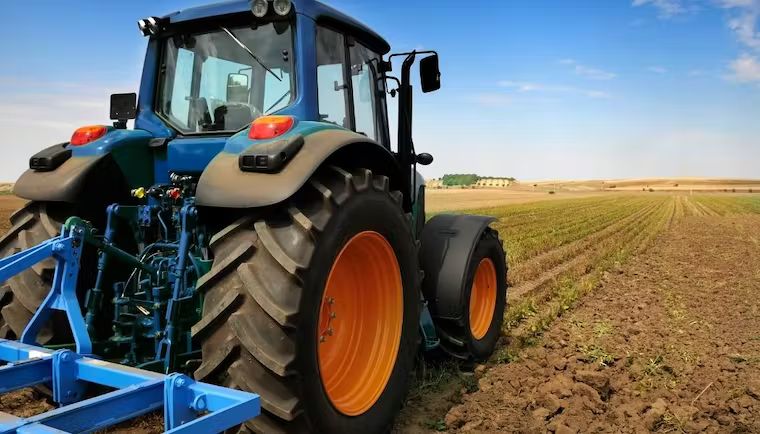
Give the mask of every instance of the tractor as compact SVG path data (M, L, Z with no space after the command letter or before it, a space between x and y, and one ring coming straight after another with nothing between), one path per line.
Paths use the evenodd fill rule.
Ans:
M12 228L0 241L1 264L0 351L18 339L26 354L43 354L53 359L56 401L64 404L88 397L86 389L67 390L63 367L70 359L87 360L92 369L109 362L111 376L121 371L170 375L176 387L195 381L213 384L214 391L234 389L259 395L261 412L235 421L240 432L380 433L389 431L408 391L415 366L426 353L471 362L486 361L498 343L507 297L507 266L502 243L489 217L466 215L425 215L425 183L416 166L432 164L433 156L415 151L412 137L413 67L418 64L420 89L425 93L441 88L438 53L429 50L392 54L385 39L358 21L315 0L237 0L140 19L138 29L148 41L139 93L111 95L110 125L83 126L70 139L31 156L29 168L15 184L14 194L30 201L11 217ZM392 146L387 106L388 97L398 100L397 139ZM173 406L203 415L211 404L194 395L190 404ZM96 377L80 367L77 375ZM392 76L395 61L400 73Z

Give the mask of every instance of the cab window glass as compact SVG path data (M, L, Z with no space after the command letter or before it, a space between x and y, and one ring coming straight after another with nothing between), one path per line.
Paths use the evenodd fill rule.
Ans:
M351 63L350 67L355 121L355 131L378 141L380 128L378 124L376 95L377 91L377 73L378 59L376 55L359 43L355 43L350 49L350 57Z
M247 126L255 118L287 107L294 99L295 84L293 72L292 38L291 23L278 21L255 25L230 28L215 28L211 30L193 33L180 33L166 39L159 88L159 101L155 111L181 133L228 132L237 131Z
M347 87L345 81L345 41L343 35L323 27L317 27L317 70L319 110L320 118L324 121L336 124L345 128L350 128L350 121L348 117L347 100Z
M247 65L209 56L203 64L201 70L200 92L199 97L205 98L212 114L218 107L225 106L228 102L234 102L247 104L250 102L249 89L249 84L251 81L251 67ZM229 77L234 74L244 75L248 78L234 83L242 88L242 92L237 92L236 98L231 98L233 101L227 101L230 94L228 91Z
M269 114L286 107L291 102L291 91L290 87L291 77L287 71L279 68L272 68L275 75L280 77L281 81L277 81L271 74L266 74L267 83L264 94L264 113Z
M170 61L176 65L175 79L172 88L172 93L175 97L171 104L166 103L169 109L169 114L174 122L185 128L188 128L191 90L191 81L193 73L194 52L184 49L179 49Z

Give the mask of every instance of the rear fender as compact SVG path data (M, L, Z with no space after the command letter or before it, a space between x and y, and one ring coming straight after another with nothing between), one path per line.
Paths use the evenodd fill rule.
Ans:
M241 171L238 158L242 152L257 144L249 141L240 147L236 142L246 141L248 137L238 136L231 138L224 150L215 157L203 172L197 188L196 203L201 206L228 208L255 208L267 206L282 202L294 195L320 166L327 164L349 165L349 167L366 167L387 175L391 178L391 187L397 187L394 182L399 179L397 166L394 158L390 151L363 135L351 131L314 122L300 122L299 128L280 139L296 134L302 134L304 142L300 149L278 173L253 172Z
M104 171L107 167L114 168L113 159L108 154L104 155L70 158L54 171L37 171L30 169L23 173L14 186L14 194L22 198L35 201L46 201L75 202L81 197L88 184L87 179L96 173ZM120 170L115 173L110 172L114 175L120 175Z
M425 275L423 281L422 288L425 299L429 302L432 316L436 319L460 320L464 310L464 295L467 283L467 269L480 238L490 223L496 220L492 217L468 215L450 215L445 214L435 216L425 224L421 238L420 262Z
M46 171L30 169L23 173L14 185L14 195L33 201L78 202L98 200L113 201L129 196L129 189L141 186L150 186L153 182L153 157L148 145L152 137L147 132L139 130L116 130L109 127L109 132L102 138L86 145L74 147L67 145L66 149L71 151L71 157L53 170Z

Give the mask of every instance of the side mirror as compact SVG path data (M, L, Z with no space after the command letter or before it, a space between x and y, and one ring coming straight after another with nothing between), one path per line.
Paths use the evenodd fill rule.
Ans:
M439 58L437 54L435 54L421 60L419 65L420 71L420 76L422 91L425 93L436 91L440 89L441 85L441 75L439 67Z
M246 74L234 73L228 73L226 97L227 102L235 102L246 103L248 102L249 84L249 78Z
M112 94L110 98L110 120L122 120L124 121L134 119L135 119L137 110L136 106L137 102L137 97L136 93L127 93L125 94Z
M127 121L136 118L137 110L137 97L136 93L128 93L126 94L112 94L110 100L110 119L115 121L113 125L119 129L127 129Z
M416 154L416 162L421 165L426 166L432 164L434 160L434 158L431 154L427 153Z

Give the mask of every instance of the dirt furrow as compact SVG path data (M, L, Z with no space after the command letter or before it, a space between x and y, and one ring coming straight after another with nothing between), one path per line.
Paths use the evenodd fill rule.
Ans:
M521 353L518 360L476 372L476 392L465 395L461 404L451 409L441 423L449 432L565 432L631 433L646 432L760 432L760 376L757 371L760 363L760 298L760 251L747 235L760 232L760 216L713 217L703 216L679 219L659 237L653 247L634 257L573 311L553 324L536 346ZM663 212L658 223L667 224L668 214Z

